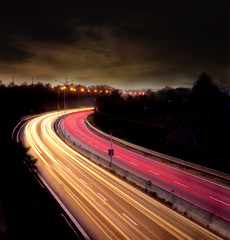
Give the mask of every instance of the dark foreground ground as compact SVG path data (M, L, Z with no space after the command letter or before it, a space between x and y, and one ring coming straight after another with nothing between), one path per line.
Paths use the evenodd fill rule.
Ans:
M0 225L0 240L9 239L35 239L79 239L77 237L67 223L62 213L62 211L49 193L39 183L23 162L22 159L25 155L25 150L21 149L11 141L11 133L14 127L17 123L17 119L10 121L5 121L1 119L0 124L1 128L0 143Z

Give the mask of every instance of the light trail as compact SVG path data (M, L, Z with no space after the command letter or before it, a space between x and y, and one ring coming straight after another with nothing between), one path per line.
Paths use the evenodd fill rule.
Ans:
M145 179L150 180L157 185L169 191L171 191L178 196L230 222L230 189L195 175L186 172L176 168L174 168L153 159L154 158L149 158L139 154L137 152L131 151L114 143L113 146L115 153L113 157L113 162L117 165L129 170L131 172ZM68 115L66 121L67 132L71 135L71 139L73 139L90 151L103 158L109 160L107 152L110 145L110 140L102 137L95 133L86 126L85 121L86 117L93 112L89 110Z
M26 138L27 143L31 146L31 153L38 158L37 166L39 173L63 204L84 229L91 239L158 239L221 239L213 234L184 218L118 178L112 175L75 151L63 142L54 132L53 125L57 117L57 113L49 113L29 121L25 128Z

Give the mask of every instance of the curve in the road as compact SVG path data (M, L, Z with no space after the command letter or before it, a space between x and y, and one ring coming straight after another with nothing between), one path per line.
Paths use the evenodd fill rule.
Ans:
M154 240L167 239L203 239L220 239L220 238L179 215L126 183L120 179L112 175L76 152L62 141L56 134L54 130L53 125L57 117L57 113L49 113L29 121L20 131L19 138L25 145L30 145L31 149L30 151L38 160L37 165L39 174L53 192L71 214L80 224L87 234L92 239L150 239Z
M113 157L113 162L118 165L146 179L150 180L155 184L169 191L173 191L178 196L230 222L230 189L226 187L189 173L162 163L151 158L149 158L120 146L121 145L113 144L115 154ZM110 140L101 136L89 129L85 123L87 116L93 112L90 110L80 112L67 115L65 121L60 122L62 128L66 127L67 135L71 136L71 139L87 149L89 149L105 159L109 161L108 150L110 147Z

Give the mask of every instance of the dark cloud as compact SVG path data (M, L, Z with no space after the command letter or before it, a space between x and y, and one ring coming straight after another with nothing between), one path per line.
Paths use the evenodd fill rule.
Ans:
M1 36L0 43L0 79L8 78L4 69L11 69L9 75L13 72L20 73L18 77L31 79L31 75L36 75L39 80L50 81L55 78L62 78L67 75L84 81L88 84L98 82L108 83L119 87L142 83L143 87L150 87L181 84L190 85L195 81L194 76L203 71L208 72L222 84L228 84L229 78L229 1L221 0L210 1L206 0L196 1L171 0L119 1L79 1L75 0L57 1L29 1L7 1L1 4L0 27Z
M0 41L0 62L8 63L11 64L24 62L28 60L30 58L34 56L34 54L32 54L29 52L23 50L17 47L9 45L10 44L2 43Z

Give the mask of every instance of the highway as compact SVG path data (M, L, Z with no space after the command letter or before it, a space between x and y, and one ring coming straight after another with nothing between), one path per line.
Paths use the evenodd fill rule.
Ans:
M131 171L137 175L150 180L155 184L169 191L171 191L178 196L230 222L230 189L216 183L200 177L162 163L153 158L148 157L129 150L124 147L117 144L113 144L113 148L115 153L113 157L113 163ZM94 111L89 110L76 113L72 113L66 117L66 133L76 144L80 144L83 148L87 149L99 156L109 161L108 150L110 147L110 140L103 137L90 130L86 125L85 118ZM62 121L60 125L64 129L64 122Z
M44 114L29 121L19 130L18 137L23 144L31 147L30 153L38 159L37 166L39 176L72 220L81 226L84 231L84 235L86 239L145 239L157 240L164 239L170 240L177 239L197 239L195 240L221 239L203 228L181 216L120 179L109 173L69 147L57 136L54 130L53 125L58 116L57 112Z

